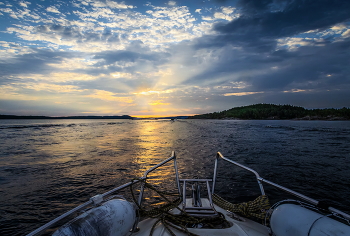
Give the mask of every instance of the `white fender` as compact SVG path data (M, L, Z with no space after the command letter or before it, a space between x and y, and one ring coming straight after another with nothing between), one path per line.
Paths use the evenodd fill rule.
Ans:
M334 220L323 215L298 205L290 204L282 204L275 209L272 214L270 222L273 233L277 236L350 236L350 226L342 223L338 221Z
M98 207L92 209L75 218L57 230L52 236L114 236L119 236L127 235L130 229L132 228L136 218L136 214L135 209L133 205L127 201L119 199L115 199L109 201Z

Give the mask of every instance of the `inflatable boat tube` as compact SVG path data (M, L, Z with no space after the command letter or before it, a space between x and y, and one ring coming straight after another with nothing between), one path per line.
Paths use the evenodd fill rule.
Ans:
M88 211L77 217L60 228L52 236L97 236L101 235L106 236L128 235L130 229L132 228L136 218L136 214L135 209L133 205L127 201L119 199L115 199L109 201L98 207L92 209Z
M277 236L341 236L350 235L350 226L308 209L298 205L290 204L282 204L275 209L272 214L270 222L273 233Z

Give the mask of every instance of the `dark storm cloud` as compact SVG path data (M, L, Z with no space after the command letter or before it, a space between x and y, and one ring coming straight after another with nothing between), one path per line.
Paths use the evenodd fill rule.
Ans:
M31 53L21 55L17 55L11 59L6 61L0 61L0 77L12 75L23 74L39 73L41 74L51 72L55 69L48 64L57 64L61 63L64 58L73 58L77 56L77 53L65 52L61 52L48 50L32 49Z
M187 81L188 84L194 84L204 80L209 81L218 76L232 73L241 74L249 74L249 71L262 71L258 74L241 76L235 79L236 82L244 82L251 84L250 91L259 91L287 89L291 89L295 88L302 89L322 88L325 89L338 88L343 86L350 85L350 69L348 65L350 64L350 39L332 43L328 42L323 46L304 46L295 51L280 50L269 53L261 53L257 54L232 49L222 51L220 59L217 63L200 74Z
M251 83L250 91L258 91L291 89L295 88L302 89L332 89L349 85L349 62L350 55L349 51L350 40L343 39L336 42L332 36L320 43L312 42L307 46L300 46L293 51L281 49L277 50L278 38L291 37L310 30L324 30L336 24L347 22L350 18L350 1L310 0L281 1L275 0L240 0L237 5L241 11L240 17L226 24L221 23L213 26L218 35L204 36L196 41L193 48L203 50L221 51L213 65L190 79L186 83L194 84L203 81L214 81L214 78L234 73L237 75L231 80ZM254 70L259 72L254 74L249 72Z
M254 88L258 90L289 88L296 87L300 89L309 89L316 88L323 89L340 88L347 85L350 85L350 70L348 65L350 64L350 40L346 40L346 41L334 43L330 43L325 46L319 47L308 46L300 48L297 52L290 53L291 55L282 58L278 63L274 64L280 68L266 75L258 76L251 81ZM288 54L288 52L283 53Z
M235 35L248 37L262 37L277 38L295 35L296 34L311 30L320 29L324 29L338 23L346 21L350 19L350 1L318 0L295 0L291 1L257 0L240 0L237 5L242 7L242 13L241 17L226 24L219 24L214 27L215 30L223 34L228 34L234 36L230 39L235 40ZM274 4L279 2L284 2L284 8L279 11L270 11Z
M217 23L213 29L220 35L214 36L206 36L198 40L196 47L215 47L225 45L229 43L238 46L242 47L246 50L253 50L259 52L267 52L273 50L276 46L276 39L283 37L287 37L311 30L322 30L335 24L350 20L350 1L316 0L291 0L287 1L277 0L240 0L237 4L241 11L240 17L228 23Z

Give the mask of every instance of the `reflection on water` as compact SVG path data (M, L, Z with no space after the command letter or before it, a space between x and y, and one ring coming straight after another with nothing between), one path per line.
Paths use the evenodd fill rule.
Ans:
M138 127L137 128L138 135L134 144L134 145L138 147L140 153L134 160L138 165L138 171L137 175L140 176L153 165L157 163L154 158L157 157L153 154L158 152L157 148L160 144L159 136L157 134L157 127L158 123L154 121L146 121L137 123Z
M347 170L350 165L350 122L264 121L182 120L174 122L162 120L20 120L3 120L0 124L0 191L1 195L0 212L4 216L0 220L0 235L22 235L29 232L99 193L103 193L132 179L141 177L146 170L170 156L172 150L176 151L178 158L178 165L181 178L212 178L215 153L219 150L226 156L257 170L265 178L305 194L318 200L326 200L343 210L350 211L350 201L348 197L350 172ZM219 174L216 192L230 201L240 201L256 196L259 192L256 182L250 174L224 163L219 163ZM149 181L162 189L176 190L172 162L158 170L149 174ZM286 196L278 195L275 190L266 188L272 201ZM146 193L145 198L149 200L153 193Z

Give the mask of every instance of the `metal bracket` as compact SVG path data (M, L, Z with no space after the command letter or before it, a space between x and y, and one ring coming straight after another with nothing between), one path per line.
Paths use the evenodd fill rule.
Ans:
M102 203L103 199L103 196L101 195L97 195L90 198L90 200L92 200L94 205L98 205Z

